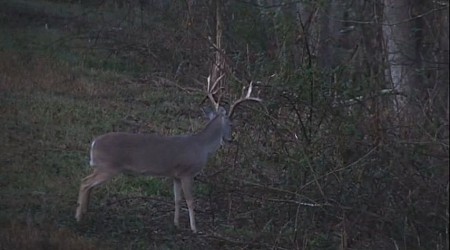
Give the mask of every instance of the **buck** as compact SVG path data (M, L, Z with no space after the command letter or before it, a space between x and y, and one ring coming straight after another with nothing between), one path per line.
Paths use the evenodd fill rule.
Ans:
M160 176L173 178L173 187L175 208L174 217L174 224L178 228L181 202L181 191L183 191L188 208L191 230L197 233L194 212L193 179L205 166L208 160L219 148L224 141L231 141L231 118L236 107L246 101L262 102L259 98L251 97L252 85L251 83L246 94L231 105L228 115L224 108L219 105L219 101L214 100L214 95L217 91L218 78L212 86L208 76L207 96L213 105L215 111L209 114L210 121L203 130L193 135L171 136L163 136L151 134L139 134L115 132L102 135L98 137L92 142L90 152L90 165L94 168L93 173L83 179L80 188L75 218L79 222L87 211L91 191L95 187L122 173L129 173L141 175Z

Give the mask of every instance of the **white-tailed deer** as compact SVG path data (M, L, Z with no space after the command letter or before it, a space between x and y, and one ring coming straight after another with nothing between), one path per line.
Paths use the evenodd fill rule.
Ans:
M179 136L165 136L146 134L118 133L109 133L98 137L91 143L90 158L90 164L94 169L92 174L83 179L80 187L77 207L75 217L79 222L87 211L91 189L109 180L120 173L131 173L143 175L172 177L175 203L174 224L178 227L181 202L181 190L183 190L189 212L190 226L193 232L197 232L194 213L193 181L194 176L200 172L207 163L207 159L213 155L219 148L223 141L231 141L231 124L230 120L236 106L245 101L253 101L262 102L259 98L251 97L252 85L250 84L247 94L232 104L228 115L223 107L214 99L213 93L219 79L211 87L209 77L208 79L207 96L215 107L215 111L209 115L210 120L204 129L196 134Z

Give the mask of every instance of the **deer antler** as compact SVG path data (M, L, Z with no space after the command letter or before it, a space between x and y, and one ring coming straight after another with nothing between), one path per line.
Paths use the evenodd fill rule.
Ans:
M220 81L224 76L224 74L221 75L221 76L217 78L211 86L211 76L208 76L207 79L207 96L211 102L216 112L218 110L219 106L220 98L220 94L217 101L215 100L214 95L218 93L220 89L219 87L218 89L218 84Z
M229 115L227 115L231 118L233 114L236 107L237 106L242 103L246 101L249 101L262 102L262 99L255 97L251 97L252 90L253 86L253 82L250 82L247 92L244 97L245 87L245 85L243 88L242 93L243 91L242 97L237 100L232 104L230 108Z

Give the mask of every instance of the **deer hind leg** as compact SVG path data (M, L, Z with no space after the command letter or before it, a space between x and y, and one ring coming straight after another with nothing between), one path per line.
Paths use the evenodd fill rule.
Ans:
M195 203L194 205L193 186L193 178L189 177L188 177L181 179L181 183L184 194L188 208L189 212L190 224L191 230L195 233L197 232L195 220L195 215L194 211Z
M175 212L174 215L174 225L177 227L179 227L179 217L181 202L181 180L176 178L173 179L174 187L173 185L174 193Z
M77 221L80 221L87 210L89 202L90 194L93 188L109 180L117 174L115 173L95 169L93 173L82 180L80 187L77 208L75 217Z

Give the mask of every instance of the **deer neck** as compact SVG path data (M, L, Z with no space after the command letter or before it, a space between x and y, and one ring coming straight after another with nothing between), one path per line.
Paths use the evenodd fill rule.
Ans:
M205 146L207 150L209 156L210 156L216 152L219 148L222 142L223 133L222 122L222 117L218 115L214 119L210 121L204 129L196 135L199 141L199 143Z

